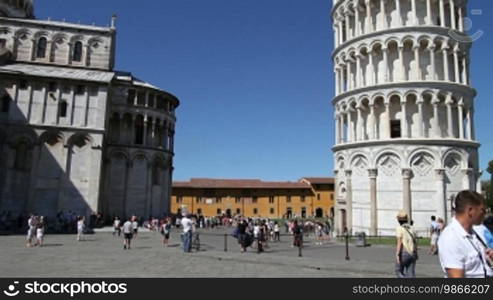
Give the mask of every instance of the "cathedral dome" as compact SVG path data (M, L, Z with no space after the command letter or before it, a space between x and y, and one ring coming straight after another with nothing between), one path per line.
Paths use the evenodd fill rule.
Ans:
M33 0L0 0L0 17L24 18L34 18L34 13Z

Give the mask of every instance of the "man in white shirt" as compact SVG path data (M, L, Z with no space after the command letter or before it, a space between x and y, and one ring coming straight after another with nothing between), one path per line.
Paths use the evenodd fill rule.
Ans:
M192 231L193 222L190 218L189 215L185 215L181 220L181 224L183 228L183 244L184 252L191 252Z
M447 278L482 278L493 275L492 269L489 265L488 261L493 259L493 250L486 247L484 243L473 229L473 225L478 225L482 223L486 212L486 208L484 199L479 193L468 191L463 191L456 195L455 204L455 216L440 236L438 241L439 255L441 265L445 273Z
M436 220L436 218L435 216L431 216L430 233L430 246L431 246L429 251L428 254L432 255L437 254L437 244L439 235L439 225Z
M130 217L123 225L122 229L124 236L124 249L130 249L130 245L133 235L133 229L132 220Z

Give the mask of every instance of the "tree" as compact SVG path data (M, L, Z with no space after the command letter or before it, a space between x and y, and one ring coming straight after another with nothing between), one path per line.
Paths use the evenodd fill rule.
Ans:
M486 170L490 175L490 180L488 185L486 190L485 188L487 200L487 204L488 206L493 208L493 160L491 161L490 161Z

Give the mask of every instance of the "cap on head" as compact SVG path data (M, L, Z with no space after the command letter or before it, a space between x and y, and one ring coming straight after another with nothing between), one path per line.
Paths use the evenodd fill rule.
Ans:
M400 221L406 221L408 220L408 216L406 212L404 210L400 210L397 216L397 219Z

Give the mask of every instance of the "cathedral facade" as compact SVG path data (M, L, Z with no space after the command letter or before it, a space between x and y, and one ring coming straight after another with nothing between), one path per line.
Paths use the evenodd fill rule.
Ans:
M171 192L174 131L176 119L175 111L180 101L170 93L136 78L130 73L115 70L116 17L112 18L110 28L35 19L32 0L0 0L0 211L9 213L13 216L31 213L49 216L68 211L81 215L100 213L107 217L136 215L141 217L158 216L168 213Z
M477 92L470 86L469 56L472 41L465 33L467 0L334 0L332 12L335 42L335 48L332 57L334 63L336 95L334 100L336 139L333 149L336 178L336 224L338 232L365 232L371 235L394 235L396 224L395 217L400 209L405 210L413 221L415 228L423 234L427 234L430 218L433 214L446 220L452 216L452 200L459 191L466 189L475 190L480 189L478 154L479 143L475 140L474 123L474 99Z

